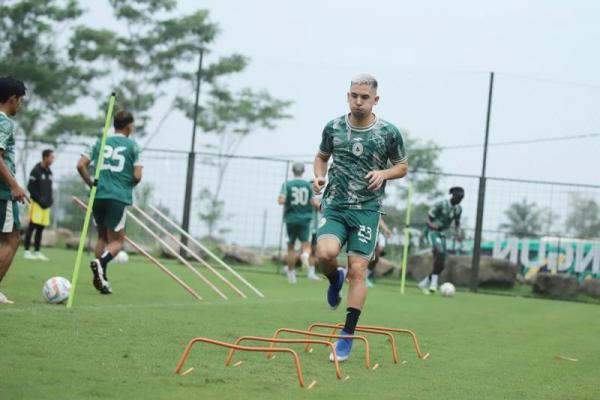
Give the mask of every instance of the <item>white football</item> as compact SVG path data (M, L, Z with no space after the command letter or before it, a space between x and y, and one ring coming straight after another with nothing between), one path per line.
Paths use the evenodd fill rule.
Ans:
M124 251L119 251L119 252L114 258L115 262L123 264L123 263L127 263L129 259L128 254Z
M70 292L71 286L70 282L66 279L62 277L52 277L45 282L42 293L44 298L48 303L55 304L60 304L64 302L68 299Z
M455 293L456 290L454 285L453 284L449 282L444 282L440 287L440 293L445 297L452 297Z

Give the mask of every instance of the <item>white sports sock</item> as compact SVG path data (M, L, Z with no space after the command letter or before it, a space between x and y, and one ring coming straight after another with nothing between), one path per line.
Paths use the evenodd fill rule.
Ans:
M315 270L315 266L309 266L308 269L308 277L312 277L316 276Z
M424 288L428 286L429 284L429 276L426 276L419 284L418 286L422 288Z
M431 278L431 282L430 287L434 287L437 288L438 278L439 276L435 274L432 274Z
M296 283L296 273L295 269L291 271L291 283Z

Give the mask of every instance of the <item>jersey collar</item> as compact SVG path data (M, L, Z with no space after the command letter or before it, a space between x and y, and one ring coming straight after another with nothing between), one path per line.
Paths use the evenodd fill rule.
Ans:
M7 114L1 111L0 110L0 115L2 115L7 118L8 118Z
M379 118L376 114L372 114L376 117L375 118L372 124L366 127L356 127L352 126L350 122L349 117L350 114L346 114L345 119L346 122L348 127L354 131L359 132L364 132L370 130L379 122Z

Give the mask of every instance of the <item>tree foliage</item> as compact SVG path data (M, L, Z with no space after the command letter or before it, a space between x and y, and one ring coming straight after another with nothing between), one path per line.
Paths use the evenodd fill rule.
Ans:
M498 228L505 230L511 235L520 238L537 237L546 233L543 228L546 224L544 211L534 202L529 203L525 198L520 201L512 203L504 212L507 222L501 223Z
M566 218L566 226L569 233L579 238L600 238L600 205L592 198L576 194L572 194L570 200L570 211Z

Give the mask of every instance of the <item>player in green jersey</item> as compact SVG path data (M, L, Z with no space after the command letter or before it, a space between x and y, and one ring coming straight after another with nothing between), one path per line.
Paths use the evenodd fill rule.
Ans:
M20 236L20 230L18 202L29 201L26 192L17 182L15 178L15 124L9 117L15 116L21 108L22 100L26 93L26 88L23 82L11 77L0 77L0 283L10 267L19 246ZM11 304L4 294L0 293L0 304Z
M330 121L323 130L321 144L314 162L314 190L318 195L325 188L322 204L323 213L320 223L317 250L318 264L330 283L327 295L328 305L335 310L341 301L340 292L346 277L346 270L338 266L337 257L343 245L347 246L348 268L347 277L349 282L346 321L341 335L353 335L367 295L367 288L365 280L368 265L373 255L378 236L378 226L386 181L406 176L408 166L403 137L396 126L376 116L372 110L379 100L377 93L377 81L371 75L360 75L352 80L347 97L351 113ZM344 361L349 357L352 343L351 339L343 338L336 342L336 352L339 360ZM328 161L332 156L334 160L328 172ZM326 189L326 174L329 179Z
M122 248L125 232L126 207L132 204L133 197L132 190L142 180L142 166L139 147L130 137L134 130L134 119L132 114L126 111L120 111L115 114L114 119L115 133L107 138L104 153L104 162L97 185L96 198L93 205L93 214L98 230L99 237L95 251L96 258L90 262L90 266L93 273L93 283L95 288L103 294L111 294L112 290L107 279L107 265ZM89 171L90 167L94 168L99 156L101 138L83 153L77 165L77 169L83 180L91 187L95 183Z
M419 286L425 294L435 293L437 290L438 279L445 266L445 261L447 253L446 242L446 232L454 222L455 235L460 239L460 220L462 213L462 209L460 204L464 197L464 189L461 187L453 187L449 190L450 198L438 201L429 209L426 234L432 246L433 256L433 266L432 273L420 282Z
M297 261L297 256L295 252L295 243L297 239L301 244L301 253L300 257L303 267L308 269L308 279L317 279L313 265L312 270L309 265L310 251L310 244L309 240L311 220L313 216L313 211L315 207L311 184L302 178L305 168L304 163L294 163L292 167L294 178L285 182L282 186L278 199L278 203L284 206L284 220L286 225L288 240L287 270L288 282L292 283L296 283L295 265Z

